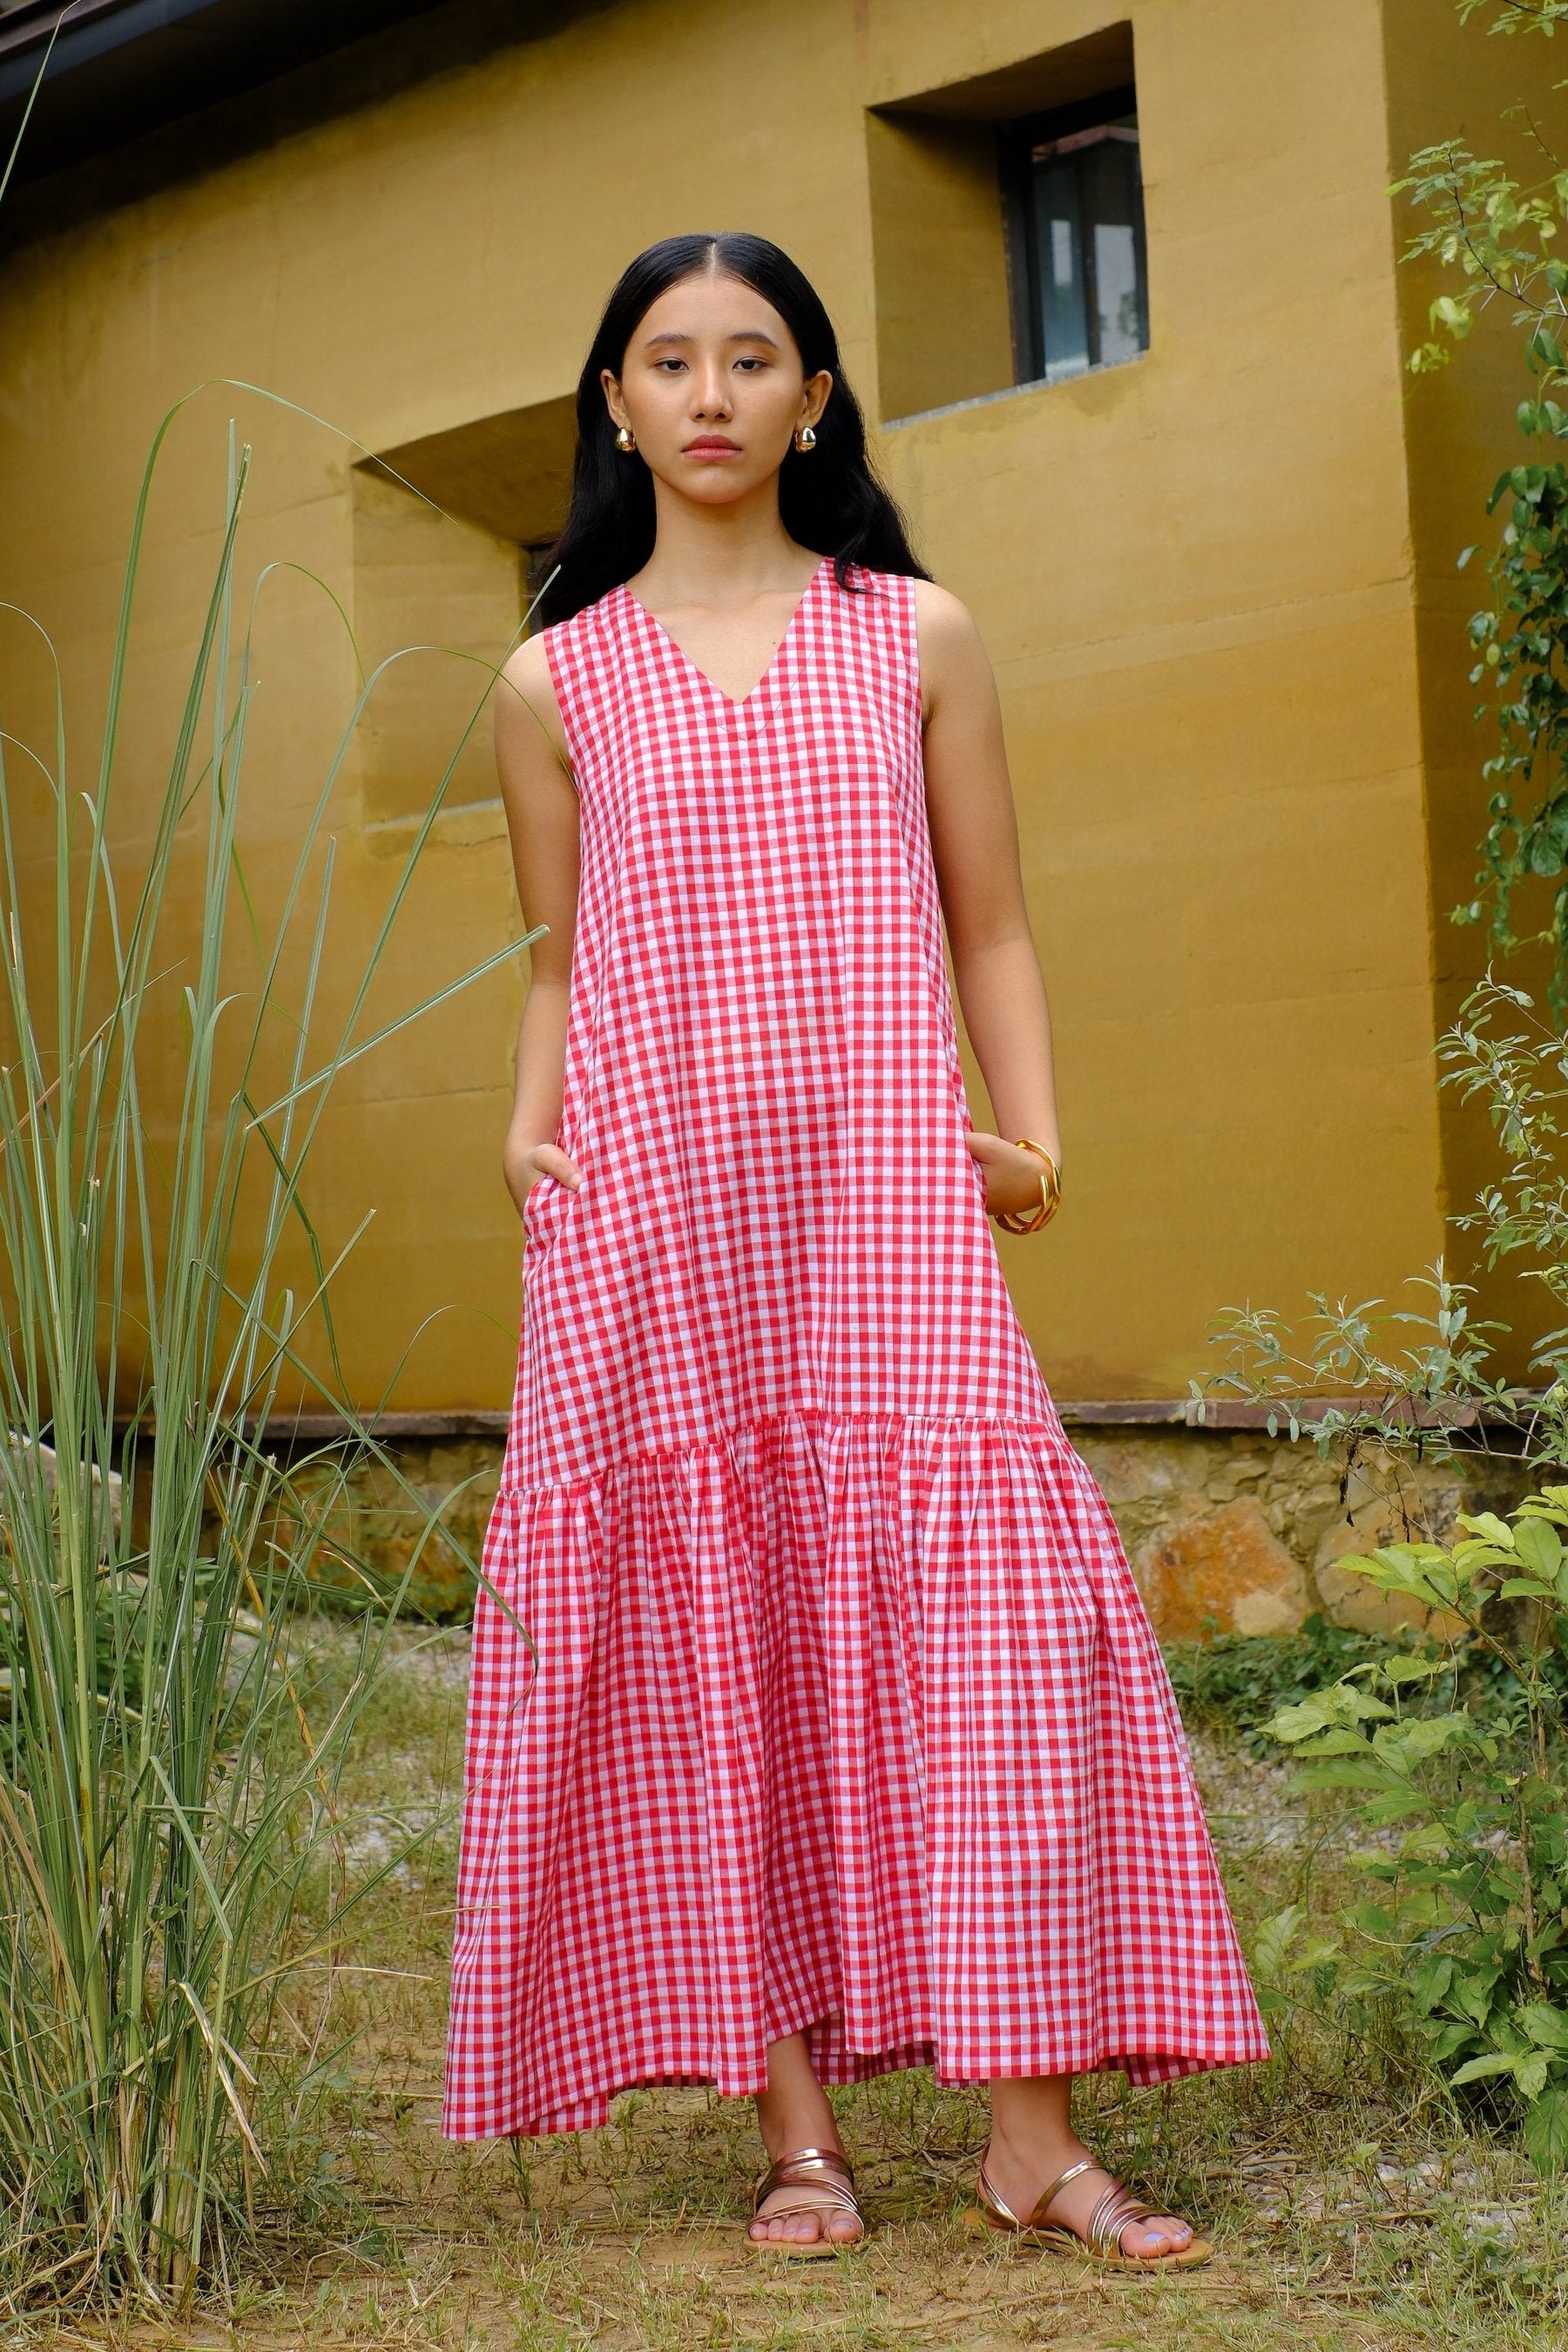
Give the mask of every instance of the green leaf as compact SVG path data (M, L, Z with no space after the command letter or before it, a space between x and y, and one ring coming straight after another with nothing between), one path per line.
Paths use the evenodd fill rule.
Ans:
M1394 1710L1357 1684L1341 1681L1297 1704L1278 1710L1266 1727L1273 1737L1292 1743L1331 1729L1354 1725L1363 1720L1392 1718Z
M1365 1753L1369 1748L1365 1733L1339 1728L1314 1735L1309 1744L1300 1748L1298 1753L1306 1759L1339 1754Z
M1528 2100L1535 2100L1544 2088L1549 2078L1552 2063L1551 2055L1543 2051L1535 2051L1521 2057L1514 2071L1516 2083L1521 2095Z
M1447 1991L1453 1974L1454 1963L1450 1956L1432 1955L1421 1962L1412 1970L1409 1981L1412 2001L1419 2013L1429 2013Z
M1561 372L1564 366L1563 353L1556 337L1549 328L1542 324L1535 328L1527 342L1527 360L1539 371ZM1450 326L1450 331L1457 333L1462 331L1453 327L1445 315L1441 322ZM1434 305L1434 314L1437 315L1437 305Z
M1521 1517L1515 1527L1516 1549L1529 1569L1548 1581L1554 1578L1563 1558L1563 1546L1555 1528L1545 1517Z
M1384 1679L1391 1684L1396 1685L1436 1678L1450 1670L1450 1661L1445 1658L1397 1657L1384 1662L1383 1669Z
M1511 2076L1516 2074L1521 2060L1521 2053L1494 2053L1469 2061L1459 2068L1450 2079L1453 2085L1457 2087L1471 2081L1506 2074Z
M1450 1994L1450 2007L1472 2018L1478 2026L1485 2026L1491 2011L1493 1992L1501 1971L1496 1968L1468 1972L1462 1977L1457 1977Z
M1545 2176L1568 2167L1568 2086L1554 2084L1537 2098L1524 2119L1523 2136L1526 2151L1538 2172Z
M1514 2021L1534 2043L1546 2049L1568 2051L1568 2011L1545 2001L1538 2001L1514 2011Z
M1300 1904L1291 1904L1260 1923L1253 1947L1253 1962L1256 1971L1267 1981L1281 1974L1289 1947L1307 1916L1306 1906Z
M1516 1548L1514 1531L1497 1515L1489 1512L1474 1515L1458 1514L1458 1524L1473 1534L1483 1538L1505 1550L1513 1551Z
M1426 1810L1427 1799L1407 1780L1400 1779L1384 1792L1371 1796L1362 1810L1362 1816L1367 1827L1373 1829L1387 1826L1415 1811Z
M1441 1716L1418 1717L1400 1724L1381 1726L1373 1736L1374 1752L1396 1769L1407 1771L1419 1762L1447 1748L1471 1740L1475 1727L1468 1714L1451 1713Z

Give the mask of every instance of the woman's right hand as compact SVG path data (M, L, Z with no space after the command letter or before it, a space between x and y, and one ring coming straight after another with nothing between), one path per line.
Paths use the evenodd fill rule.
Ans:
M503 1153L503 1169L508 1187L521 1218L524 1213L527 1199L534 1185L542 1176L552 1176L574 1192L582 1181L580 1171L567 1154L553 1143L515 1142L510 1136Z

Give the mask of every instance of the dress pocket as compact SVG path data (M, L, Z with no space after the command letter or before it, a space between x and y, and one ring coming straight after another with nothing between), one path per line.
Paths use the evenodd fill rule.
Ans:
M555 1243L581 1197L582 1182L575 1189L547 1172L537 1179L526 1196L523 1213L525 1242L524 1270L536 1270Z

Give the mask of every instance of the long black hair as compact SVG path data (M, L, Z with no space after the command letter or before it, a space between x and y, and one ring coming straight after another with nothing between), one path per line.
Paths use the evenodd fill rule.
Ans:
M870 465L862 413L842 372L837 338L822 300L797 265L775 244L753 234L715 233L675 236L647 247L626 267L609 299L581 374L576 397L577 437L568 517L543 568L557 571L539 606L545 625L567 619L642 570L654 550L656 514L653 480L646 465L619 453L600 379L604 369L619 378L631 338L651 305L674 285L708 269L722 272L752 287L782 316L798 348L805 375L829 370L834 384L809 454L789 448L779 479L780 513L785 530L798 543L833 560L839 587L855 588L852 567L929 578L910 549L904 517Z

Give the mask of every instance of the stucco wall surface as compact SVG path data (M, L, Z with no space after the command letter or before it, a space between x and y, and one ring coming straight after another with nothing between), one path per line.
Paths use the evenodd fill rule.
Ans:
M905 108L1131 21L1148 214L1152 348L1121 368L900 415L879 443L933 569L978 614L1002 682L1032 914L1058 1020L1068 1202L1047 1239L1000 1242L1014 1292L1047 1379L1067 1396L1175 1394L1207 1366L1206 1318L1243 1297L1294 1305L1312 1282L1383 1295L1439 1250L1444 1179L1434 1082L1433 889L1402 323L1390 212L1389 71L1421 37L1415 16L1363 0L1284 10L1269 0L983 0L959 10L942 0L624 0L262 142L234 110L236 158L22 245L0 260L0 592L39 616L61 654L78 777L89 775L137 478L161 416L197 386L167 440L152 500L119 778L116 847L133 866L153 804L219 539L230 425L255 452L238 567L258 587L242 855L258 908L273 907L359 684L340 617L499 656L518 611L508 546L462 517L391 573L358 458L558 400L571 390L603 295L627 257L656 236L698 226L752 226L784 242L817 282L841 329L847 371L875 418L896 296L903 367L920 362L921 300L898 222ZM329 1248L375 1213L336 1287L347 1375L361 1397L429 1411L504 1403L515 1354L519 1240L497 1167L526 957L346 1075L325 1128L309 1197ZM364 1032L521 932L503 834L483 761L469 761L416 877ZM340 1016L438 763L384 789L389 684L344 764L331 806L336 907L320 1029ZM40 747L48 738L47 664L22 631L0 632L7 724ZM44 793L13 764L21 849L41 892L50 855ZM1422 102L1434 121L1473 68L1475 43L1423 64ZM395 688L416 712L454 694L451 660L421 654ZM973 321L932 303L928 337L988 333L980 288ZM1460 422L1491 389L1436 391ZM1474 826L1455 793L1441 821Z

